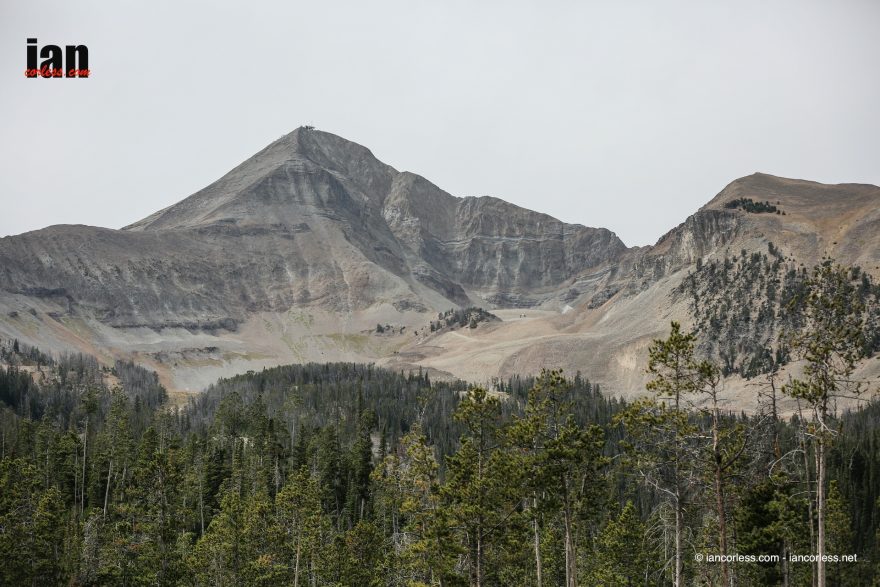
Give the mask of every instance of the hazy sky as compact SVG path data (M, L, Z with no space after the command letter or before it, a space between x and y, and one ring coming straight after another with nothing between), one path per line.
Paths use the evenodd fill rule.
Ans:
M422 175L454 195L492 195L573 222L612 229L629 245L649 244L684 219L735 178L757 171L827 182L880 183L880 2L873 0L606 1L466 2L216 2L0 0L0 111L5 113L0 134L0 235L16 234L52 224L75 223L120 227L183 198L211 182L273 140L305 123L368 146L386 164ZM89 49L91 79L25 79L27 37L45 44L86 44Z

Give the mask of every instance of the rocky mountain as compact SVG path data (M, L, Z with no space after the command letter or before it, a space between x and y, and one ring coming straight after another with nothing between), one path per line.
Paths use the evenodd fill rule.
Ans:
M401 369L418 368L479 381L556 366L584 372L619 395L641 392L645 350L651 338L662 334L671 317L693 322L697 317L677 288L695 267L741 250L767 252L770 246L788 263L811 265L825 253L880 274L880 187L856 185L831 186L758 174L737 180L654 246L629 249L609 230L568 224L490 197L456 198L416 174L398 171L376 159L368 149L331 134L303 127L277 140L209 186L178 203L119 230L82 226L56 226L0 240L0 336L12 337L53 350L81 349L108 361L126 356L157 370L171 390L194 391L221 375L290 362L337 360L378 361ZM440 311L469 306L485 307L501 318L466 330L431 333L427 326Z
M570 373L581 370L613 393L629 398L644 392L647 350L651 340L668 334L670 320L677 320L692 328L699 325L704 335L702 347L736 370L726 379L727 397L732 407L754 406L755 382L742 376L753 374L754 343L775 344L774 332L741 326L729 315L750 305L749 294L763 294L749 275L751 259L757 255L759 265L779 261L773 275L756 276L763 286L778 277L776 296L781 295L787 272L802 272L829 256L844 264L858 265L876 286L880 272L880 187L854 184L826 185L757 173L732 182L711 201L652 246L625 251L613 265L580 274L566 303L573 311L561 312L547 304L524 314L492 310L506 321L471 332L448 333L402 351L389 362L398 366L419 365L478 380L487 373L500 376L535 371L543 366L563 368ZM735 265L727 281L704 282L703 278L711 266ZM859 375L869 377L880 376L880 359L868 360ZM696 309L688 282L700 283L705 304ZM712 314L725 320L725 329L704 328ZM730 336L730 340L704 340L715 335ZM758 318L756 310L750 319L753 324ZM784 378L790 365L781 370ZM734 350L727 349L732 339Z
M348 314L386 303L398 310L440 308L490 299L513 300L520 305L534 305L542 295L583 271L614 259L625 247L612 232L572 225L490 198L454 198L419 176L399 172L375 159L367 149L325 132L299 129L273 143L200 192L119 231L78 226L58 226L6 239L0 245L0 288L12 294L51 300L61 305L65 314L90 316L111 327L234 329L256 311L279 312L308 307Z

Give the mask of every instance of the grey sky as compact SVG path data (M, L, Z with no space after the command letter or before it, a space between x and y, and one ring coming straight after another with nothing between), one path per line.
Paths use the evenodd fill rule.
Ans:
M880 183L880 3L872 0L520 2L169 2L0 1L0 109L5 113L0 141L0 235L15 234L57 223L80 223L119 228L200 189L278 137L305 123L367 145L384 163L422 175L454 195L491 195L574 222L613 229L629 245L651 244L733 180L756 171L827 182ZM87 80L48 80L24 78L26 38L35 36L44 44L87 44L93 77Z

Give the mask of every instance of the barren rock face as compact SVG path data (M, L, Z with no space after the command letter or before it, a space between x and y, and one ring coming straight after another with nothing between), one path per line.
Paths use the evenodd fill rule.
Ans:
M567 224L546 215L533 212L490 197L456 199L419 176L403 172L398 176L384 207L384 215L391 229L410 254L419 258L443 274L455 277L463 287L477 292L485 299L506 305L505 300L521 299L514 305L531 306L540 298L535 295L557 287L588 269L615 261L627 248L611 231Z
M52 351L78 349L106 359L131 358L154 369L171 389L195 391L220 376L282 363L337 360L374 361L399 369L418 368L478 381L560 367L570 373L581 371L613 394L629 396L644 392L646 351L651 339L665 334L672 319L689 324L688 307L673 292L695 265L745 250L766 255L770 246L790 264L810 266L826 254L880 277L880 187L848 184L832 186L759 174L736 180L652 247L628 248L609 230L568 224L490 197L456 198L418 175L398 171L376 159L368 149L327 133L301 127L271 144L203 190L122 230L60 225L0 240L0 336L18 338ZM432 335L427 326L435 312L466 305L483 306L504 320L465 331ZM772 204L780 213L755 213L731 203L745 199ZM393 326L384 335L374 336L377 324Z
M6 292L54 300L72 314L86 314L114 327L234 328L254 312L281 312L297 307L316 307L333 312L354 312L384 303L436 309L485 301L478 299L518 300L521 306L537 302L533 294L555 289L586 269L614 260L626 247L610 231L566 224L493 198L455 198L415 174L401 173L375 159L368 149L327 133L301 128L276 141L203 190L120 231L81 226L59 226L0 240L0 288ZM436 294L429 304L423 300L425 288Z

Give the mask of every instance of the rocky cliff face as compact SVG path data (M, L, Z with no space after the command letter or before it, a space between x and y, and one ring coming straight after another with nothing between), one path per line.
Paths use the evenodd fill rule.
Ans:
M700 313L694 311L693 289L681 285L699 278L701 268L732 264L739 268L730 275L751 275L753 266L781 265L773 276L811 267L828 255L842 263L858 265L876 280L880 275L880 187L850 184L834 186L757 174L733 181L711 201L651 246L623 251L615 262L585 270L555 299L555 312L497 313L506 320L464 335L446 334L430 339L430 346L413 344L388 361L394 366L418 365L473 379L536 372L544 367L561 368L570 373L581 371L613 394L630 397L645 393L647 349L653 339L667 336L672 319L711 337L711 330L704 327L707 312L728 324L735 313L737 320L743 315L742 308L752 302L748 280L741 276L727 286L711 285L712 291L699 290ZM734 371L725 383L730 408L752 409L755 390L740 374L761 372L753 357L767 345L778 328L763 328L729 334L722 340L701 340L701 348L713 349L715 359L722 358L727 371ZM783 278L771 285L765 272L756 277L778 294L785 284ZM880 362L872 360L865 365L865 377L876 377L880 371ZM743 199L774 206L778 212L756 212L764 207L740 205ZM752 308L751 322L761 319L757 309Z
M166 386L195 390L218 376L280 363L337 360L379 361L401 368L425 368L478 381L551 367L581 370L622 396L642 390L645 349L653 336L662 335L670 319L690 320L687 304L676 300L673 292L695 265L742 250L766 252L770 242L788 262L810 265L826 254L880 275L880 187L851 185L831 186L758 174L737 180L654 246L629 249L609 230L568 224L490 197L456 198L418 175L399 171L377 160L368 149L328 133L302 127L271 144L203 190L121 230L61 225L0 240L0 336L13 336L51 350L77 348L105 358L129 357L158 370ZM467 305L484 306L505 319L470 331L431 336L426 326L436 311ZM745 199L772 202L779 213L752 213L735 203Z
M276 141L197 194L119 231L80 226L60 226L0 240L0 290L57 301L65 312L87 314L112 327L233 328L254 312L282 312L297 307L317 307L334 312L354 312L385 303L412 309L440 309L492 299L536 303L536 294L557 288L585 269L612 261L626 248L610 231L569 225L493 198L455 198L415 174L401 173L375 159L368 149L327 133L302 128Z
M384 205L384 216L390 228L412 256L422 260L446 276L455 276L461 285L485 300L497 305L530 306L540 303L542 296L564 284L583 272L615 261L627 248L611 231L567 224L548 216L517 207L496 198L454 198L419 176L405 173L398 177Z

